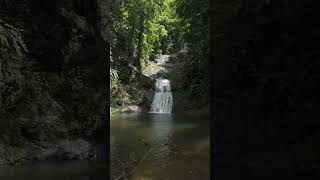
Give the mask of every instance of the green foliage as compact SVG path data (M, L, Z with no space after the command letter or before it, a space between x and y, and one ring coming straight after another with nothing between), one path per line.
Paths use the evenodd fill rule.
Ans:
M28 52L27 48L22 38L21 30L16 28L9 24L1 20L0 21L0 52L1 56L8 55L12 49L16 52L18 56L22 56L22 51L27 52Z
M139 74L147 68L152 60L159 55L164 54L173 54L183 50L183 57L179 60L184 62L185 84L185 88L191 97L202 102L201 104L206 103L208 78L208 62L207 58L208 48L208 2L205 0L144 0L125 0L121 1L114 1L111 14L113 23L112 30L114 40L112 44L111 79L111 83L110 87L111 91L111 103L113 107L123 103L117 102L128 95L137 102L140 102L141 96L139 92ZM133 86L137 86L134 88L129 88Z
M161 42L168 36L168 28L166 23L170 21L170 17L167 15L170 11L170 7L168 5L168 0L164 1L160 0L146 1L148 0L127 0L123 1L114 1L112 9L112 31L114 40L112 44L111 79L111 83L110 87L111 91L111 97L116 97L111 99L111 105L118 106L126 102L117 101L120 99L124 99L128 98L132 101L137 102L141 102L142 96L139 90L141 86L139 81L139 76L141 76L141 72L148 64L150 58L162 53L163 46L162 48ZM134 83L136 87L132 87Z
M207 103L208 91L208 69L209 65L208 60L208 0L176 0L175 2L176 8L176 12L180 18L180 27L182 32L182 36L181 38L185 46L184 57L181 59L184 59L185 63L185 88L189 90L190 96L195 100L201 102L200 104L204 104Z
M25 94L29 86L25 81L27 76L23 70L29 64L25 60L24 54L23 53L28 51L26 46L24 43L20 29L16 28L0 19L0 118L1 122L0 129L0 141L16 145L21 144L21 140L20 123L16 118L15 112L17 109L17 105L26 98L29 97Z
M2 144L0 144L0 160L1 165L19 166L24 164L25 163L29 160L27 156L27 154L25 150L18 147L11 146Z
M99 97L100 98L93 99L93 94L97 94L96 90L95 90L90 86L88 86L88 79L89 73L87 68L78 66L76 66L63 73L62 88L58 90L64 94L59 98L63 99L65 111L65 123L68 130L70 136L81 137L90 137L94 132L101 124L102 116L101 103L103 103L103 99Z
M14 27L22 24L17 21L10 23L0 20L0 143L16 146L20 146L24 144L27 139L37 139L41 136L48 138L52 138L63 135L63 129L60 114L59 110L54 107L56 102L49 97L45 92L48 85L44 77L44 73L35 72L32 66L33 59L27 58L28 48L24 41L25 37L23 28ZM14 20L6 15L4 19L10 22ZM48 114L49 110L54 114ZM15 18L21 20L19 16Z
M96 64L85 61L89 57L94 60L92 56L90 47L97 47L95 43L99 35L94 34L92 24L98 20L89 20L77 14L73 10L63 11L64 7L68 6L70 2L51 2L45 1L41 6L30 0L12 0L8 1L0 1L0 127L0 144L5 144L0 146L0 165L4 161L9 164L17 164L21 153L18 149L27 144L53 140L59 138L64 138L72 136L91 136L100 124L102 120L103 104L104 99L99 91L101 86L96 80L99 72ZM55 7L59 4L59 8L50 12L41 10L44 6ZM52 26L46 26L47 19L53 19ZM29 18L35 14L41 14L33 21ZM62 21L63 27L59 26ZM46 15L44 19L41 15Z
M119 76L118 75L116 70L112 69L110 71L110 89L111 93L113 93L117 91L117 89L116 89L118 85Z
M137 56L137 48L139 40L138 38L139 32L142 32L142 57L141 61L149 61L150 55L159 54L166 49L164 41L168 41L168 36L170 32L172 34L178 21L177 17L173 13L174 9L172 0L156 0L152 1L136 0L129 0L125 1L115 1L113 4L112 18L113 26L113 31L114 41L112 50L115 60L123 58L128 62ZM142 17L144 21L143 25L143 29L139 23Z

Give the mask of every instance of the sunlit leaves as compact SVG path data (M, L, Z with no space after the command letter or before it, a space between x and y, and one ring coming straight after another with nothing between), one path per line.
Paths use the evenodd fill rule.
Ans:
M113 3L113 7L112 16L114 39L119 44L114 44L120 48L113 47L114 51L122 49L129 51L134 51L134 47L137 46L138 40L138 35L141 30L140 24L139 23L142 16L144 19L142 55L142 60L147 61L152 53L162 52L159 49L161 45L161 41L167 37L169 32L178 22L177 17L174 12L173 0L126 0L122 1L117 1ZM123 48L124 45L128 48ZM127 58L130 60L130 57ZM125 41L118 41L123 40Z

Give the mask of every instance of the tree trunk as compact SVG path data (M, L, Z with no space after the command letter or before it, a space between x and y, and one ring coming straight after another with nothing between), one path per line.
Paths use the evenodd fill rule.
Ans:
M140 73L141 71L141 61L142 55L143 41L144 25L144 20L145 22L143 11L141 8L140 21L139 27L138 42L137 53L136 64L135 64L139 71Z

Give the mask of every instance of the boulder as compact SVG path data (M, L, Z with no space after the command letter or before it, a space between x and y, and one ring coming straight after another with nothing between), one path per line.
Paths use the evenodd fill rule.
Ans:
M79 139L71 141L69 140L62 140L59 142L58 143L58 152L57 150L59 157L60 157L64 159L78 159L82 160L85 159L92 159L94 156L94 149L92 145L88 142L82 139Z
M70 140L63 139L56 142L55 144L51 144L44 148L33 144L33 148L29 150L31 151L33 155L32 159L37 160L78 160L93 159L95 156L95 149L91 143L82 139Z
M127 113L140 112L141 111L140 107L135 105L130 105L132 106L126 106L121 108L120 111L121 112Z

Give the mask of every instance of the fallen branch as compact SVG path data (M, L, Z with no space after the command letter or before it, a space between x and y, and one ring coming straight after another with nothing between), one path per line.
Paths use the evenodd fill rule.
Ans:
M124 173L126 172L122 171L122 174L113 180L121 180L126 179L134 174L134 173L146 158L152 151L161 146L162 146L166 144L161 144L157 146L155 146L153 147L148 150L136 165L129 173Z

